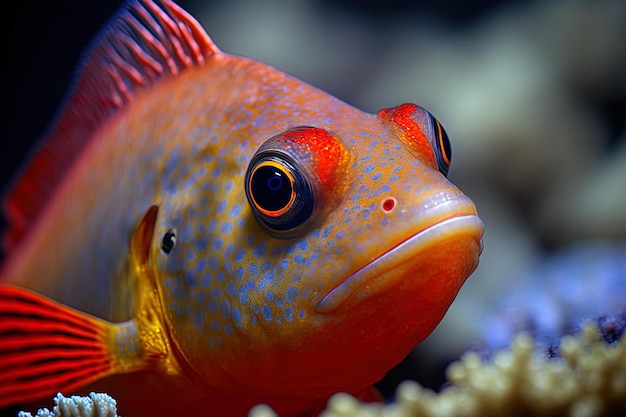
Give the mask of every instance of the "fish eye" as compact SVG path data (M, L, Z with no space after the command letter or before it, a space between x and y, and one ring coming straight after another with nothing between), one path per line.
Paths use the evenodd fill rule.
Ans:
M289 210L296 198L296 191L294 188L294 179L290 172L278 163L270 160L261 162L255 167L250 175L250 197L254 205L262 214L272 217L279 217Z
M305 175L288 156L278 152L272 150L258 152L251 161L246 175L246 196L258 222L271 235L278 238L289 238L293 235L289 232L301 225L310 218L314 207L314 195L312 187Z
M433 115L429 113L431 118L433 131L435 139L434 148L439 170L444 176L447 176L449 169L452 155L451 150L451 145L447 133L441 124Z
M161 246L161 251L166 255L170 255L173 250L176 244L176 233L175 229L169 229L164 235L162 239Z

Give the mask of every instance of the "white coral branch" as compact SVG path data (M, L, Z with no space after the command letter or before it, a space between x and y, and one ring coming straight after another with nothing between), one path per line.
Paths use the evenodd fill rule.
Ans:
M51 411L46 408L40 409L34 417L117 417L117 404L115 400L107 394L101 393L95 393L91 392L88 397L77 396L65 397L59 392L54 399L55 405ZM30 412L21 411L17 417L33 417Z

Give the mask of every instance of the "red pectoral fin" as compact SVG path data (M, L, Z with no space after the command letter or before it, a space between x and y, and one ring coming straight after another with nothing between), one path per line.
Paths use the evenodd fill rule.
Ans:
M51 396L60 391L69 392L111 373L111 361L106 344L109 324L103 321L71 309L25 289L2 284L0 288L0 408L13 404L25 403Z

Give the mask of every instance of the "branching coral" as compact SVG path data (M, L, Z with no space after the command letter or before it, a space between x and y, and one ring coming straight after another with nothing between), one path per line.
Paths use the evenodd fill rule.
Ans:
M41 409L37 412L36 417L117 417L117 406L116 401L107 394L95 393L92 392L88 397L75 396L65 397L60 393L54 398L55 405L51 411L46 408ZM20 412L17 417L33 417L31 413L27 412Z

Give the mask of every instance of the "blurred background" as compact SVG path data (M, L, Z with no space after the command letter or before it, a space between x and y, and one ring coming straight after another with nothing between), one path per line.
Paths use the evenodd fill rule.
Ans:
M623 0L481 1L268 0L178 1L200 21L221 49L268 63L369 112L411 101L428 108L445 126L453 145L453 160L449 178L474 200L485 223L484 249L478 269L470 278L437 331L380 385L388 394L399 380L410 378L437 389L444 380L444 366L467 348L482 343L505 345L514 331L525 329L548 334L565 333L576 319L623 311L626 287L626 6ZM4 8L3 42L0 180L4 187L53 117L85 46L120 5L120 1L60 1L26 0Z

